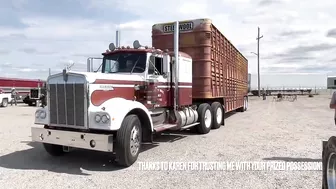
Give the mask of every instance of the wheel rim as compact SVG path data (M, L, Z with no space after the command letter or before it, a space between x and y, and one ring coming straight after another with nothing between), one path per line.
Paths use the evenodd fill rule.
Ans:
M205 118L204 116L205 125L207 128L211 127L211 117L212 119L211 114L211 112L208 108L205 112Z
M216 111L216 119L218 124L220 124L222 121L222 116L223 118L222 114L222 110L219 106Z
M331 189L336 189L336 155L335 153L331 153L329 156L327 164L327 180L328 188Z
M135 156L136 156L139 150L140 146L140 130L138 125L134 125L132 131L131 130L130 143L130 150L132 155Z

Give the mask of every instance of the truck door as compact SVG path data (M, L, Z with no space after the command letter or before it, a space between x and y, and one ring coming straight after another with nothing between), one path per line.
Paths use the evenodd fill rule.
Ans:
M170 77L168 77L164 76L163 71L163 56L161 55L151 55L149 61L148 71L147 78L146 77L148 87L147 90L147 96L152 99L153 100L151 100L155 107L167 107L169 99L170 87L169 83Z

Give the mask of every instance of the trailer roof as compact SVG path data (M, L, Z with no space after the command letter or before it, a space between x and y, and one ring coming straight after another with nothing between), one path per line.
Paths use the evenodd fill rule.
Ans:
M8 80L23 81L33 81L40 82L44 82L44 80L38 79L30 79L16 78L12 78L0 77L0 80Z
M226 36L213 24L212 19L206 18L201 18L197 19L183 20L179 21L179 23L190 22L201 21L205 22L204 21L211 23L214 28L219 31L234 49L237 50L238 54L239 53L247 62L248 60L231 42L227 37L226 39ZM152 25L152 28L154 28L159 25L164 25L173 24L176 22L166 22L164 23L159 23Z

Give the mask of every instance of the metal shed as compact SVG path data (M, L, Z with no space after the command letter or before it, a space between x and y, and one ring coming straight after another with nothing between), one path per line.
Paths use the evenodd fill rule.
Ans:
M336 89L336 76L328 76L327 79L327 89Z

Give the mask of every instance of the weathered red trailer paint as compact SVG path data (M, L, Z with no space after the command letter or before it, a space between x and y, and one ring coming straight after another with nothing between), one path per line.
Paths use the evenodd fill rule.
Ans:
M35 80L31 79L10 78L8 78L0 77L0 89L1 89L6 93L10 92L12 88L15 88L19 95L24 96L24 95L28 95L30 91L30 89L34 88L41 87L44 85L45 81L36 79Z
M244 106L244 99L247 95L248 91L248 61L235 47L212 23L211 19L195 19L197 20L180 21L179 50L191 56L193 60L193 70L192 96L194 100L215 99L221 99L225 105L225 112L235 110ZM171 51L174 47L173 23L161 23L153 25L152 30L152 46L156 48L164 50L167 49Z

